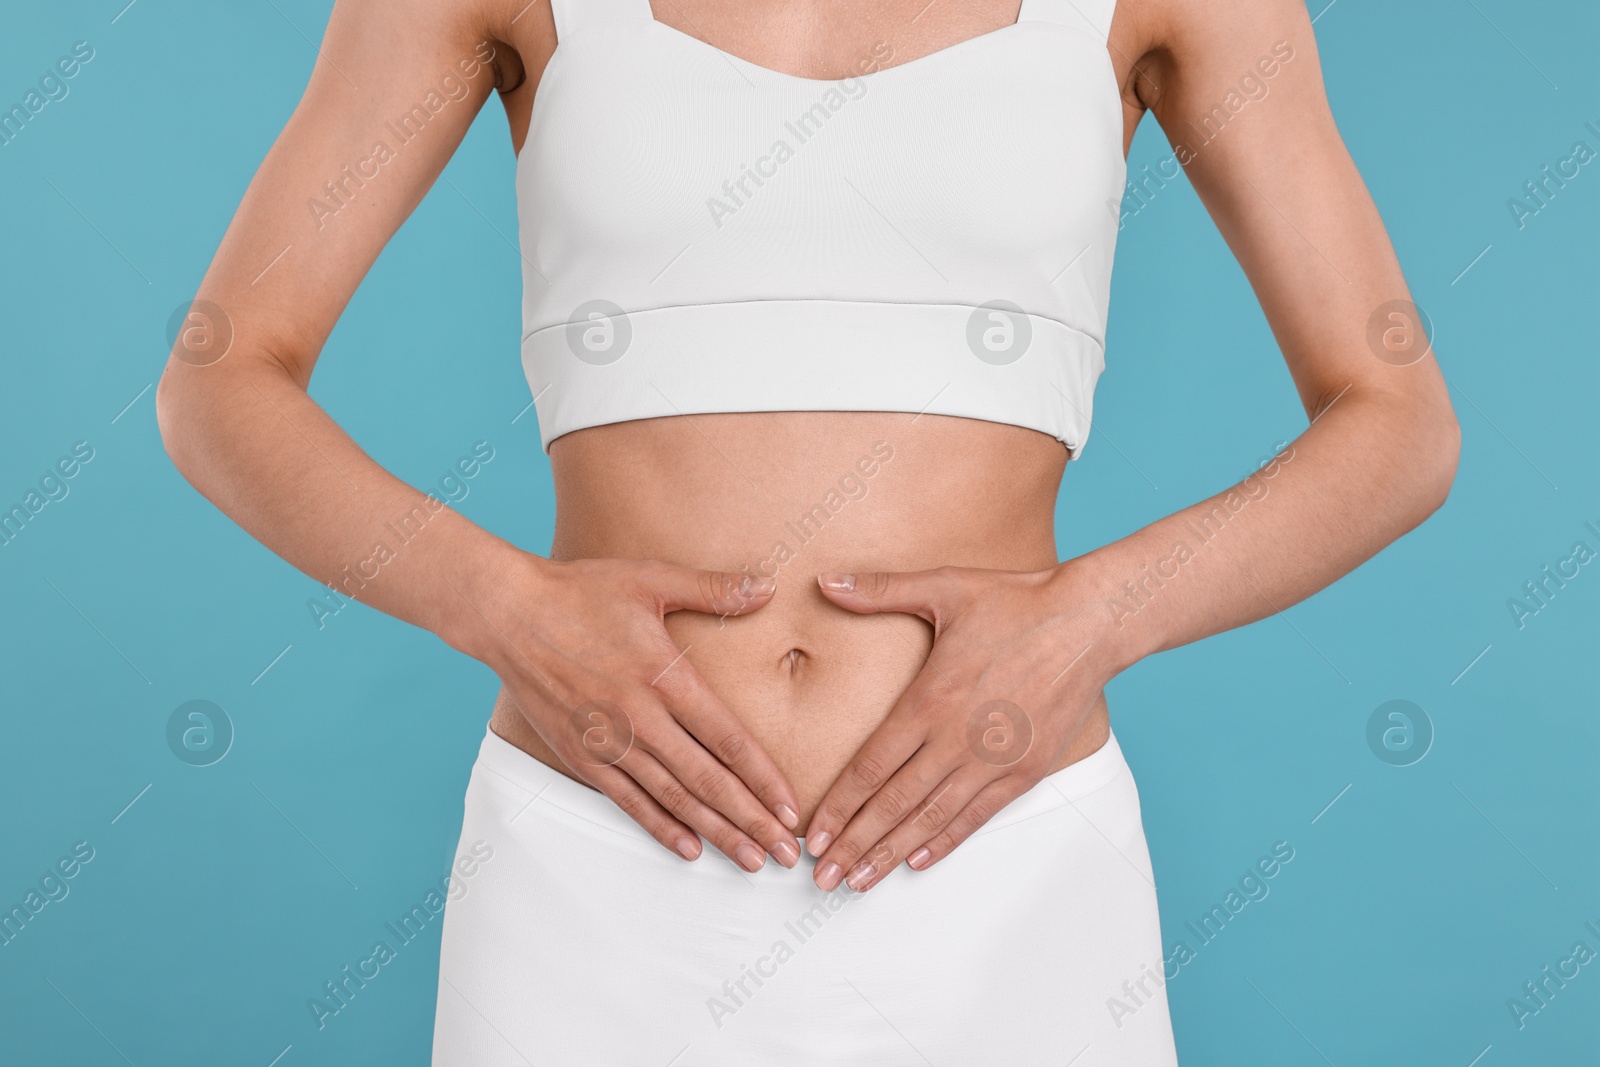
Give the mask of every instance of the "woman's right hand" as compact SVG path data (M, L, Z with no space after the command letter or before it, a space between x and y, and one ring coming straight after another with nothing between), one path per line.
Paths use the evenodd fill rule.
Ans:
M606 795L662 844L690 861L701 855L700 834L741 867L755 872L769 853L790 869L799 861L797 802L791 786L745 725L714 694L665 630L664 615L680 609L729 616L757 610L773 597L775 582L737 574L690 569L655 561L592 559L558 562L518 552L485 619L494 631L479 657L496 671L530 725L575 775Z

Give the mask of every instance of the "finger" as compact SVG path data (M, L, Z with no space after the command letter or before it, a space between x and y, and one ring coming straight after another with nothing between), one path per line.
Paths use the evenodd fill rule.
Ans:
M764 606L776 591L776 579L735 573L687 568L662 563L658 569L652 569L648 582L662 613L685 610L725 616L745 614Z
M743 797L764 809L758 822L764 822L769 812L781 825L759 831L763 841L792 837L791 832L798 829L798 801L794 790L771 757L741 720L719 699L687 660L680 659L652 682L675 719L712 756L735 775L734 789L726 795L730 805L714 804L733 820L755 832L757 824Z
M861 858L852 865L843 865L847 884L858 893L867 891L947 824L993 778L963 767L947 775L898 823L869 844Z
M651 754L635 750L620 766L653 796L667 812L695 829L738 866L753 873L764 865L767 852L714 809L701 801L695 793ZM791 856L784 856L786 867L798 861L798 850L794 849Z
M819 586L826 597L843 608L860 613L898 612L917 615L931 623L937 623L938 609L946 598L952 585L954 568L940 568L932 570L911 572L873 572L857 574L825 572L818 575Z
M700 839L694 830L675 818L630 775L614 767L564 761L582 778L612 800L626 814L662 845L687 860L696 860L702 852Z
M906 762L863 802L857 814L822 851L814 872L814 881L824 892L831 892L848 875L852 889L873 879L875 870L892 868L903 856L878 855L863 859L864 854L906 818L914 816L933 794L935 788L950 776L957 760L934 755L924 748Z
M672 779L690 792L702 807L715 812L723 822L742 831L741 840L733 845L737 850L745 839L753 840L758 848L770 853L786 867L792 868L799 860L799 846L794 836L746 785L736 773L716 760L694 737L674 721L665 736L640 737L638 741ZM703 822L688 818L691 825L705 833ZM728 854L750 870L742 855ZM685 812L669 804L668 808L682 818Z
M925 735L923 727L909 716L893 712L870 736L834 781L818 805L805 834L807 849L814 857L822 857L832 846L868 800L880 793L884 786L921 748ZM910 804L927 792L906 795L906 787L903 783L890 797L879 801L880 808L898 798Z
M997 779L984 773L963 775L958 773L943 783L918 813L909 817L871 848L846 876L848 884L857 892L866 892L887 876L902 858L914 871L926 870L938 858L942 858L1018 796L1026 791L1025 783L1014 775ZM933 845L937 840L943 850L936 858L933 852Z
M1015 775L993 781L980 791L940 830L918 847L914 847L907 857L907 863L913 870L924 871L944 858L1027 789L1026 782Z

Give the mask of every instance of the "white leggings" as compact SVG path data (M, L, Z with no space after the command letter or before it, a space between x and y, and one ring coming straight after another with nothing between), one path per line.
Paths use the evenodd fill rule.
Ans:
M902 866L866 894L816 889L808 856L792 871L772 861L751 875L709 848L692 864L666 851L604 796L552 770L490 732L484 741L467 790L460 854L491 855L460 881L446 909L433 1052L435 1067L505 1067L584 1064L650 1067L834 1065L1164 1067L1177 1063L1164 991L1157 906L1135 784L1115 738L1089 757L1044 779L933 868L920 874Z

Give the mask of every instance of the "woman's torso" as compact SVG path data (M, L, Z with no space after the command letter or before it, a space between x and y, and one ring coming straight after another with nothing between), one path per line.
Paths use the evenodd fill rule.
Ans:
M752 731L798 791L803 825L828 787L920 670L933 641L930 627L912 615L854 615L822 598L814 580L820 571L915 570L947 565L1033 571L1056 564L1053 514L1067 450L1049 434L999 422L917 413L808 411L698 414L591 426L556 438L549 447L558 501L552 558L643 557L710 569L778 574L778 593L765 608L747 617L725 619L688 613L668 615L667 628L696 670ZM770 20L743 6L704 1L659 6L657 20L764 66L812 78L839 77L877 41L891 35L897 64L1015 23L1019 0L989 0L961 5L885 4L869 16L823 21L818 33L794 5L772 5ZM565 770L501 690L491 725L495 732L557 770ZM542 65L555 42L548 6L528 10L519 54ZM1063 767L1097 748L1107 734L1103 697L1079 739L1057 764ZM506 98L513 129L525 128L539 72L529 69L527 84ZM1128 75L1127 62L1113 63L1119 81Z
M1057 563L1052 515L1066 454L1059 442L1036 431L967 419L887 413L792 413L715 414L644 420L581 430L558 439L550 451L558 504L552 558L616 557L657 559L686 566L777 575L778 591L764 609L733 619L679 611L667 617L668 631L712 689L745 722L798 792L802 825L840 771L917 675L932 645L932 629L915 615L855 615L823 598L815 581L819 571L920 570L946 565L1036 571ZM502 690L492 724L497 733L554 768L563 769ZM1081 740L1058 764L1063 767L1098 747L1107 734L1103 699Z

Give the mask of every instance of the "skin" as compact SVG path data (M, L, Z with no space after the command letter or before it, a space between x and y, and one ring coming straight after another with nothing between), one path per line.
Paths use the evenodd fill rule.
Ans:
M550 559L531 555L445 508L357 594L369 605L429 630L496 671L503 684L490 727L535 757L607 794L665 846L693 860L703 837L743 867L798 863L802 828L820 887L869 889L902 863L926 870L1042 777L1093 753L1110 735L1103 687L1142 657L1280 612L1356 567L1440 507L1454 475L1460 436L1434 356L1379 359L1367 336L1375 309L1410 296L1380 219L1330 117L1307 12L1300 0L1121 0L1107 46L1124 105L1125 145L1148 110L1165 132L1258 296L1311 424L1267 466L1238 486L1076 559L1057 561L1052 517L1066 455L1059 441L1027 429L936 415L827 412L679 416L582 429L551 444L558 514ZM198 489L273 551L314 577L338 585L343 567L368 556L386 523L427 503L363 452L307 392L314 365L340 313L382 247L430 187L484 101L499 93L518 150L556 30L544 0L338 0L304 98L258 171L197 294L227 314L235 341L215 363L176 349L157 395L162 434L175 464ZM879 40L903 64L1016 20L1018 0L928 3L924 0L657 0L657 20L758 64L808 78L840 77ZM483 41L493 54L451 104L335 218L313 223L304 202ZM892 449L863 490L764 587L740 582L769 554L774 537L881 445ZM1280 41L1294 50L1258 99L1202 145L1196 129ZM1206 518L1224 531L1178 563L1173 552Z

